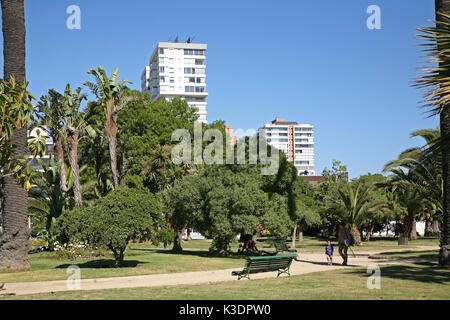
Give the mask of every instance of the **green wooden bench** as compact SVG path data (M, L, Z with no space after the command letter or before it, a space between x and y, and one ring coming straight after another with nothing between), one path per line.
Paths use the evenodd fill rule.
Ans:
M288 274L290 277L290 268L292 261L298 256L295 254L284 254L286 255L267 256L263 256L247 257L245 266L243 270L236 271L232 271L232 276L238 276L238 281L242 278L246 278L250 279L250 274L255 273L278 271L277 278L282 274Z
M275 248L277 252L297 252L297 250L295 249L289 249L286 244L286 238L284 237L281 237L277 238L270 238L266 239L266 242L271 243Z

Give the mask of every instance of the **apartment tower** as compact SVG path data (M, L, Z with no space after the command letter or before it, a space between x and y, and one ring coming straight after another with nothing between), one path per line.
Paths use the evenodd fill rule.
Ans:
M304 176L316 176L314 160L314 126L307 124L299 124L296 122L292 122L277 118L270 123L265 125L259 129L259 134L266 138L268 143L283 152L289 161L293 162L298 171L298 174Z
M151 96L152 101L164 98L169 100L176 97L186 100L189 105L198 109L199 121L207 124L207 104L206 99L208 95L206 88L206 55L207 45L203 44L191 43L190 38L186 43L172 42L159 42L154 50L150 60L149 66L146 66L141 76L141 90L148 92Z

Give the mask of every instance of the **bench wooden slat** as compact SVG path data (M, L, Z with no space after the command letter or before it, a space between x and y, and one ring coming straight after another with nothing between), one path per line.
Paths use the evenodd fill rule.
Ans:
M268 272L274 271L278 271L278 276L283 273L287 273L289 275L289 271L292 260L298 256L295 254L286 254L288 255L269 256L247 257L245 265L243 270L235 271L232 272L232 275L237 275L239 280L243 277L250 279L249 275L253 273Z

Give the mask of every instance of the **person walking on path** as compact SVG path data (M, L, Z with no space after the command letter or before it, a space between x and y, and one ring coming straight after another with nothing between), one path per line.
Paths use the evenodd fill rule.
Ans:
M343 259L343 261L342 265L346 266L348 261L348 254L347 254L349 243L350 236L348 230L346 230L343 223L341 223L340 222L337 236L338 240L339 249L339 253Z

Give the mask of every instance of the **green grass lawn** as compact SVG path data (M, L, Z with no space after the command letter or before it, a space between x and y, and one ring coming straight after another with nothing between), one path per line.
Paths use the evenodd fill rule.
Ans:
M439 239L436 237L420 237L416 240L410 241L408 246L398 246L397 241L399 239L392 237L373 237L371 241L363 242L361 246L353 246L352 248L355 252L385 250L407 248L414 248L420 246L439 246ZM310 253L319 252L323 252L326 244L326 240L308 236L300 243L296 242L296 248L301 252L312 252ZM337 239L331 237L332 244L337 245Z
M57 258L56 254L51 252L43 252L30 255L31 261L31 271L16 273L0 272L0 283L60 280L67 279L66 268L71 265L78 265L81 269L83 279L94 278L113 277L196 271L234 268L243 266L243 256L222 257L213 257L207 255L212 240L193 240L182 243L184 250L182 254L174 254L168 249L159 248L148 244L130 244L126 252L125 261L125 267L119 268L113 268L114 262L112 257L72 260ZM361 246L352 248L356 253L364 251L399 249L396 240L383 239L376 239ZM314 237L304 237L304 241L296 246L300 253L313 252L323 253L325 242ZM406 248L413 248L420 245L438 245L438 238L422 238L413 242ZM259 250L273 251L275 250L262 240L257 242ZM239 244L236 240L232 245L232 250L236 252Z
M437 259L437 258L439 254L439 250L417 251L412 250L412 251L390 252L383 252L376 254L370 256L371 259Z
M381 266L381 290L368 290L367 285L368 276L366 269L360 268L338 270L312 273L297 276L256 280L246 280L194 285L186 285L149 288L117 289L86 291L59 292L52 294L43 294L8 297L8 299L123 299L230 299L238 300L273 299L285 300L294 299L446 299L450 299L450 269L431 263L414 263L416 264Z
M243 256L223 257L209 257L206 250L195 249L196 246L206 246L207 244L194 243L194 241L189 241L189 245L185 246L185 250L180 254L174 254L169 249L157 248L147 244L130 244L126 251L125 262L125 266L120 268L115 268L113 258L111 257L92 259L81 259L77 260L59 259L54 252L44 252L30 255L31 261L31 271L14 273L12 272L0 272L0 283L39 281L60 280L67 279L66 268L71 265L78 265L81 269L83 279L156 274L159 273L170 273L234 268L243 266ZM192 248L186 248L192 243Z

